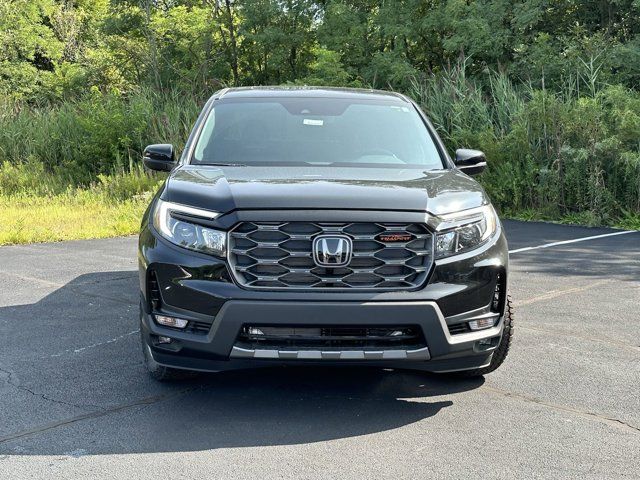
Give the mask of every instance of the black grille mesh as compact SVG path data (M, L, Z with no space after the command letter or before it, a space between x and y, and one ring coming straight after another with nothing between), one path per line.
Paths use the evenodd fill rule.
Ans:
M426 345L421 329L416 325L405 326L399 325L385 326L283 326L248 325L243 327L238 336L236 344L244 348L273 348L284 349L288 348L305 349L319 348L324 350L341 349L381 348L387 349L402 348L420 348Z
M432 263L433 237L424 224L377 223L243 222L231 230L229 244L229 258L233 273L240 284L247 287L261 288L378 289L409 289L417 287L425 281ZM313 238L323 234L347 235L353 242L353 258L347 266L330 268L317 266L313 260L312 249ZM394 234L408 236L408 241L382 241L379 235Z

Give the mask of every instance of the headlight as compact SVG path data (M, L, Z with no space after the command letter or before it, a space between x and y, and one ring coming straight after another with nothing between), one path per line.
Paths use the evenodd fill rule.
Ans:
M462 253L477 248L490 238L491 238L497 229L498 221L495 211L491 205L481 207L439 217L440 221L437 228L438 232L436 238L435 254L436 258L442 258Z
M219 256L226 256L226 233L194 223L188 220L192 217L195 222L199 219L206 222L215 219L219 214L215 212L195 208L170 202L166 202L158 199L153 214L153 224L157 231L166 239L179 246L190 249Z

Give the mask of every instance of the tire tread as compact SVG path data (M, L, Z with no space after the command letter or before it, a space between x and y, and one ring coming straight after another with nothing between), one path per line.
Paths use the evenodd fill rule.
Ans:
M483 376L494 371L502 365L509 352L514 332L514 319L515 313L511 296L508 292L506 300L504 320L504 328L502 337L499 345L493 354L490 364L486 367L463 371L454 373L458 376L471 377Z

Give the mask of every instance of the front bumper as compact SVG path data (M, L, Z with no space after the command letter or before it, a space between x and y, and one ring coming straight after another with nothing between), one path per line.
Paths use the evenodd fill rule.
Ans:
M209 371L290 363L324 364L347 363L353 365L363 365L418 369L436 372L462 370L487 366L502 334L502 318L493 328L451 336L444 316L435 302L288 302L241 301L229 300L219 312L207 335L196 335L160 326L154 322L152 314L142 311L141 320L141 332L155 361L163 365L178 368ZM351 326L367 326L388 325L390 321L398 325L416 325L421 329L427 345L420 348L411 348L323 350L305 349L247 349L236 345L241 328L249 321L254 326L267 325L272 326L297 324L324 326L347 324ZM171 344L158 344L157 340L160 335L172 338Z
M293 291L250 290L234 284L224 260L182 249L167 242L156 234L151 226L144 224L141 232L139 253L141 300L141 333L155 361L165 366L195 370L214 371L281 364L339 364L382 366L393 368L408 368L439 372L479 368L487 365L502 335L503 304L495 315L498 319L495 326L485 330L460 332L449 328L449 324L459 324L485 310L491 301L500 276L505 291L507 282L508 248L501 230L491 242L476 251L435 262L428 281L422 288L410 291L369 292ZM343 351L315 349L278 349L267 351L236 345L239 333L245 324L258 325L401 325L417 325L422 331L427 348L385 349L350 349ZM152 311L189 320L206 326L205 333L186 332L160 326L153 320ZM149 287L151 274L156 284L158 293L161 297L161 309L154 309ZM171 337L171 344L158 344L158 336Z

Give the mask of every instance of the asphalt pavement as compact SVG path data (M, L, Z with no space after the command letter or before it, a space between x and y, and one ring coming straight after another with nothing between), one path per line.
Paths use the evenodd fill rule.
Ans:
M501 369L481 379L462 380L401 370L305 368L267 369L210 374L181 384L159 384L148 378L142 366L137 321L136 237L114 239L0 247L0 479L102 478L106 479L189 478L331 479L488 478L640 478L640 232L616 235L614 230L505 221L511 254L511 287L517 314L513 348ZM556 243L598 236L574 243Z

